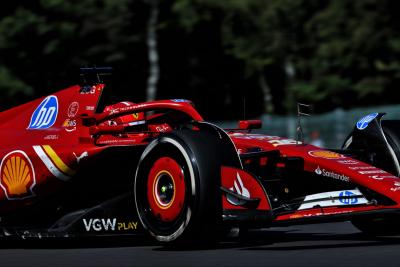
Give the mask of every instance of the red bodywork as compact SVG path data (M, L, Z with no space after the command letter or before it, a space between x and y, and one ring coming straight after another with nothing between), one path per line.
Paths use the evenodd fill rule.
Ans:
M202 118L189 102L178 103L170 100L127 105L119 104L106 107L104 112L95 114L95 110L105 85L99 84L83 92L81 86L74 86L51 95L57 99L58 106L57 114L53 114L56 118L54 124L50 127L42 129L29 129L34 112L47 97L44 97L12 109L0 113L0 138L1 142L0 155L2 162L0 181L1 186L0 195L0 212L10 211L22 206L29 205L51 193L55 191L79 171L79 164L110 146L130 146L148 144L145 140L162 132L171 130L168 125L158 124L148 125L149 130L135 133L121 134L130 123L123 123L127 116L133 116L131 121L141 121L145 119L142 112L149 110L165 109L181 111L196 120L202 120ZM23 177L27 165L27 177ZM117 122L111 125L108 121ZM83 126L86 122L90 126Z
M281 157L299 157L304 159L304 170L314 174L318 170L324 170L325 173L332 173L337 175L335 179L340 179L347 183L351 183L357 186L368 188L393 200L395 204L388 206L382 206L375 203L369 203L362 205L358 205L319 207L302 210L279 215L274 219L277 221L283 221L314 217L321 217L325 216L370 211L384 209L398 209L400 201L400 179L397 177L383 170L360 161L335 152L329 151L312 145L304 144L299 144L294 140L287 139L275 136L269 136L254 134L245 134L234 132L230 134L239 152L246 152L250 147L259 147L266 151L279 150Z
M0 173L0 213L6 213L31 204L57 191L79 171L81 164L111 146L142 146L148 144L151 139L165 132L173 131L174 127L168 122L156 119L167 113L156 113L144 114L148 111L175 111L194 121L204 121L189 101L173 100L158 101L136 104L125 102L106 107L102 112L95 113L104 85L99 84L83 90L82 86L73 86L48 97L44 97L12 109L0 113L0 138L1 142L0 155L1 162ZM273 136L253 134L247 132L246 127L255 123L242 122L240 129L227 131L236 148L239 156L250 153L254 147L263 152L276 152L281 159L290 158L301 158L304 162L304 172L323 177L329 176L344 183L367 188L392 200L394 204L384 205L368 202L358 205L319 206L285 212L274 212L271 221L291 221L299 219L377 210L400 209L400 179L394 175L355 159L310 145L299 144L294 140ZM245 198L245 200L231 200L229 194L222 194L222 205L224 210L246 211L250 209L262 212L273 210L268 190L260 181L264 178L256 177L245 169L221 166L221 186ZM250 208L245 205L247 199L257 199L256 205ZM259 166L266 165L270 159L266 156L259 159ZM278 168L286 168L283 160L276 163ZM139 131L129 130L136 125L143 126ZM246 166L246 158L242 158L242 163Z

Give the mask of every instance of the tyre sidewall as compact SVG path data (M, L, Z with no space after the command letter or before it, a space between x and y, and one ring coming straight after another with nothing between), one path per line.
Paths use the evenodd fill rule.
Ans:
M189 240L197 242L215 237L215 231L219 228L221 217L221 204L218 197L220 179L219 172L220 163L218 159L218 153L209 153L213 150L211 146L215 146L215 138L207 134L189 131L183 131L175 133L164 135L151 142L142 154L136 173L134 187L134 192L136 208L141 222L145 229L157 240L163 242L169 242L177 240ZM180 217L170 233L166 234L156 230L149 222L144 213L143 201L143 192L139 192L143 179L147 180L148 168L160 155L172 155L175 157L179 155L177 160L182 164L185 169L185 175L186 191L185 206Z

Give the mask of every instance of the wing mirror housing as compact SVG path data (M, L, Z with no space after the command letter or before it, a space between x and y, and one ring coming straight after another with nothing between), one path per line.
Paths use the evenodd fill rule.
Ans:
M262 126L262 121L260 120L241 120L243 121L239 121L239 129L244 130L260 129Z

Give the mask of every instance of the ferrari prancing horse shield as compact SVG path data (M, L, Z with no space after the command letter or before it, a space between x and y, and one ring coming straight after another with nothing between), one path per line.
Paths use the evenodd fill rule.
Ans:
M35 177L35 173L31 162L26 153L20 150L16 150L9 153L4 157L1 163L0 168L0 184L6 195L7 199L12 200L22 199L34 196L33 188L36 183Z

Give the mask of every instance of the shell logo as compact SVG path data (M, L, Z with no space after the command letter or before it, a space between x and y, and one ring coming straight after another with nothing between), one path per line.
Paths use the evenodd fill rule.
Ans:
M36 185L35 174L32 163L28 157L25 152L18 150L11 152L4 157L1 163L0 168L0 185L4 191L7 199L12 200L22 199L32 197L34 196L33 187Z
M308 153L310 156L323 158L328 159L336 159L343 158L344 156L338 153L326 150L318 150L316 151L309 151Z

